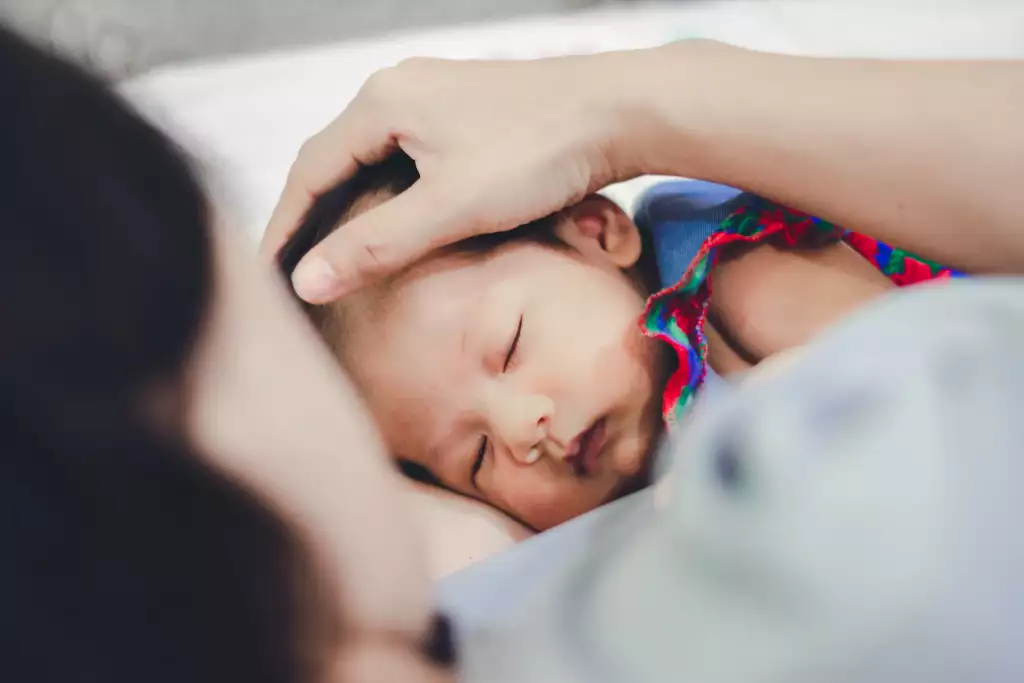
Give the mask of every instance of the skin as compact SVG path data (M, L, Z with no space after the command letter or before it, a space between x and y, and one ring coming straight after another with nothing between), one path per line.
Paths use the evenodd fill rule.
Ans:
M767 244L744 252L736 257L723 259L713 271L714 293L711 302L711 311L715 320L757 360L763 360L807 344L824 329L845 317L862 305L883 295L894 288L894 284L874 266L842 242L824 247L806 250L786 250ZM715 353L724 344L716 333L714 342L709 334L709 356L713 364L722 358L726 366L722 374L731 374L728 366L736 363L735 352Z
M337 119L303 144L266 232L260 251L269 260L296 227L315 196L399 146L416 160L422 179L410 190L365 213L313 249L296 271L292 282L300 295L314 303L330 302L396 272L433 250L476 234L506 230L561 209L609 183L650 172L709 179L741 187L967 271L1020 273L1024 268L1024 233L1019 227L1024 141L1019 122L1024 116L1024 62L827 59L759 53L709 41L684 41L653 49L525 61L411 59L373 75ZM722 88L721 83L743 83L741 88Z
M359 386L392 454L427 468L448 490L485 503L538 531L550 528L642 485L660 426L661 389L667 376L666 347L643 336L637 325L648 295L628 273L640 256L640 238L636 226L610 201L595 195L563 212L555 232L567 249L527 241L511 242L484 254L447 249L423 260L393 278L335 305L332 315L344 322L325 333ZM712 272L715 290L706 327L710 363L722 376L745 373L761 360L800 346L848 312L893 288L888 279L842 243L807 251L792 251L764 245L725 257ZM566 456L569 444L579 434L604 417L610 439L594 471L581 475ZM355 213L367 211L389 198L380 196L363 200ZM451 504L442 499L436 507L449 526L453 521ZM446 542L435 540L428 545L435 550ZM493 544L481 542L478 555ZM415 496L421 509L425 494ZM742 345L742 357L731 344Z
M307 142L294 165L262 246L268 260L296 227L313 197L399 145L417 161L422 177L415 189L370 211L312 251L294 276L298 292L311 302L331 301L411 264L431 250L482 232L505 230L568 206L608 183L650 172L706 178L751 190L965 270L1018 273L1024 270L1024 232L1020 228L1024 148L1024 62L916 62L822 59L762 54L702 41L689 41L651 50L521 62L459 62L415 59L375 75L335 122ZM295 494L302 488L285 473L284 501L314 521L343 523L329 514L323 485L311 480L312 503ZM282 466L259 462L268 486ZM352 409L336 396L331 407ZM348 510L362 520L363 510ZM318 465L305 476L318 476Z
M644 479L650 452L661 429L660 388L664 381L660 343L642 336L637 323L647 297L625 271L635 265L640 253L640 236L632 222L608 200L594 196L566 212L556 230L567 249L526 241L508 243L483 255L447 251L416 264L383 287L346 301L342 312L347 332L337 348L362 391L391 452L426 467L449 489L484 502L538 530L550 528L638 486ZM571 441L599 420L604 420L605 444L594 469L581 475L568 458Z
M400 479L386 459L384 449L351 384L296 309L281 282L270 269L256 264L224 229L214 231L217 288L208 321L188 369L190 388L187 431L202 453L258 493L291 524L312 549L317 565L338 600L336 610L343 622L342 641L329 644L323 680L350 683L403 680L415 683L438 683L451 680L450 674L436 669L422 658L415 645L426 633L429 615L429 584L419 535L410 521Z
M294 274L297 291L310 302L330 301L399 269L430 250L478 233L506 230L572 204L609 183L649 172L713 180L749 190L966 271L1018 273L1024 270L1024 232L1020 228L1024 159L1024 62L829 59L759 53L709 41L684 41L653 49L515 62L415 59L375 74L337 119L303 145L264 237L262 252L269 259L297 225L313 196L353 173L358 163L381 158L398 145L416 160L422 179L412 191L381 205L313 249Z
M481 501L536 530L547 529L643 485L660 425L660 399L668 365L667 348L642 336L637 325L647 294L626 271L635 267L641 250L638 229L611 201L594 195L562 213L555 232L566 249L519 240L487 253L442 250L390 279L333 305L334 323L324 330L330 344L358 384L393 455L427 468L449 492ZM843 244L807 251L786 251L767 245L740 251L721 261L712 273L715 291L706 328L711 366L723 376L746 373L764 358L801 345L829 324L893 286L882 274ZM475 519L463 503L456 515L451 501L440 495L433 515L424 513L430 493L420 490L413 497L422 518L438 517L449 531L460 517L467 520L461 536L472 533L480 540L473 557L511 545L508 529L496 529L483 511ZM566 456L573 438L604 417L610 441L594 471L581 475ZM460 566L468 545L455 549L428 527L433 567ZM362 197L352 214L370 211L389 196Z
M425 542L429 575L436 580L510 548L533 535L532 531L499 511L469 498L432 486L409 481L406 496L411 505L413 519Z

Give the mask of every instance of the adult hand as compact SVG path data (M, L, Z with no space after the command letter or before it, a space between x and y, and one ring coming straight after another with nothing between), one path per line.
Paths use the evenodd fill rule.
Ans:
M398 146L415 159L421 178L411 189L359 217L315 247L296 268L294 280L297 293L314 304L329 301L409 263L432 249L481 233L502 231L554 212L613 181L639 173L644 164L630 139L638 124L633 94L641 95L636 78L651 50L512 62L414 59L374 74L338 118L306 142L294 164L261 246L262 255L272 257L296 228L315 197L354 173L359 165L379 161Z
M312 250L295 271L296 292L313 303L324 303L399 268L431 250L475 234L508 229L553 212L608 183L645 172L705 178L744 188L967 271L1021 272L1024 268L1024 231L1019 230L1020 202L1007 200L1021 183L1024 137L1019 130L1024 62L942 62L816 59L755 53L707 41L685 41L654 49L520 62L412 60L375 74L339 118L304 144L264 239L263 255L272 256L296 227L315 196L399 146L415 159L422 179L408 191L357 218ZM972 125L977 111L985 111L985 125Z

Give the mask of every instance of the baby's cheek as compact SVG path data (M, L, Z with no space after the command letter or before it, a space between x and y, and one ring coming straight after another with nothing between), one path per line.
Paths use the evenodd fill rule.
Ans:
M555 526L597 507L603 501L601 482L593 480L583 480L568 476L554 479L544 476L540 468L523 467L515 476L510 476L507 481L502 482L499 507L537 529L542 530Z

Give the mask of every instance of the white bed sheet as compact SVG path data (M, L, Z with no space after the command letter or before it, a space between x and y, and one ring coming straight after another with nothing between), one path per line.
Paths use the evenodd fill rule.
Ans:
M332 119L349 101L369 74L409 56L424 55L458 58L521 58L649 46L684 37L710 37L754 48L809 54L925 57L1020 57L1024 52L1024 5L1010 0L952 0L932 2L830 2L826 0L714 0L703 2L635 4L613 9L397 34L354 42L165 68L123 84L124 93L174 134L202 161L221 209L255 241L261 234L300 143ZM642 179L607 191L627 208L638 190L651 181Z

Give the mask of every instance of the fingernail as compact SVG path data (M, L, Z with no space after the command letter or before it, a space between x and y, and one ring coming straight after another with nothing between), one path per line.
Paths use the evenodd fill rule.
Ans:
M529 465L534 463L538 461L540 457L540 453L539 449L535 447L530 450L525 457L524 462Z
M292 285L298 295L311 303L321 303L332 298L339 288L340 283L336 272L327 261L320 259L302 260L292 274Z

